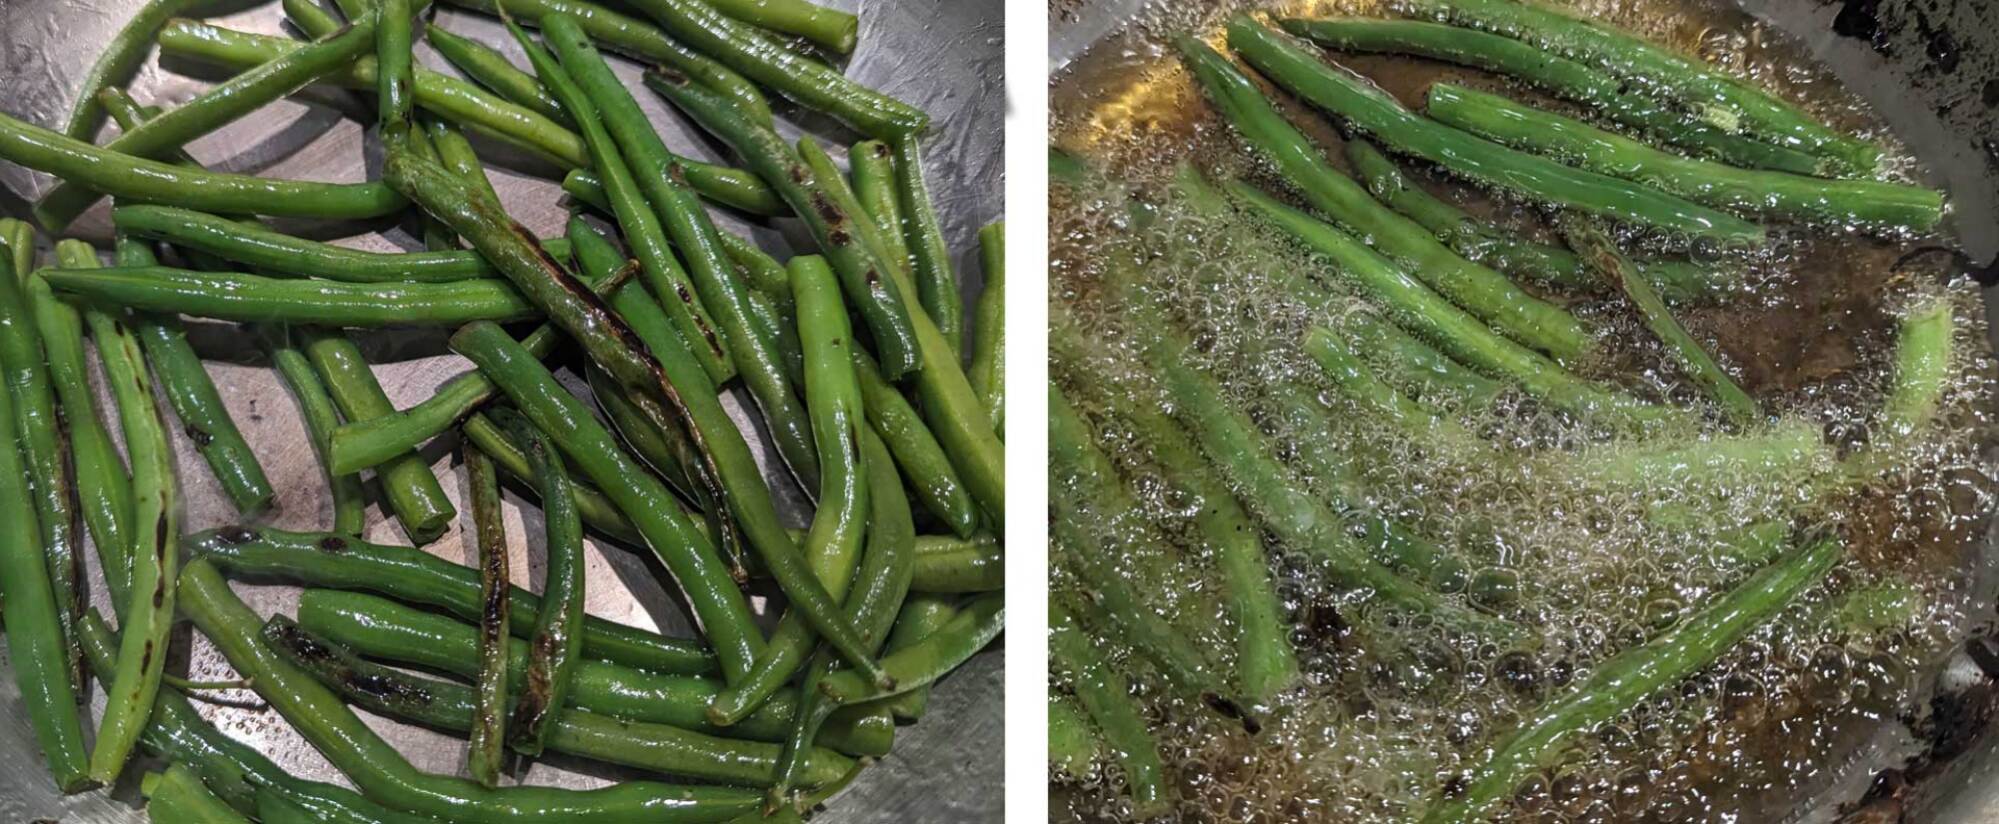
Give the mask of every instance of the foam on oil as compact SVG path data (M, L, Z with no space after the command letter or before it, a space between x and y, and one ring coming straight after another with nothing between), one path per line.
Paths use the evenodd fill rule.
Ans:
M1440 402L1439 411L1480 438L1424 438L1350 404L1300 348L1309 328L1351 329L1351 315L1379 309L1344 285L1334 269L1248 215L1187 209L1170 195L1172 168L1183 161L1297 201L1215 118L1162 42L1179 31L1214 32L1225 11L1168 4L1081 59L1054 84L1054 142L1104 170L1106 179L1051 194L1052 300L1103 347L1093 366L1116 379L1072 395L1121 391L1139 403L1161 403L1133 351L1108 262L1134 256L1140 291L1161 301L1197 344L1191 356L1265 432L1288 470L1318 498L1349 500L1413 526L1453 556L1453 571L1434 582L1448 597L1532 629L1503 642L1460 633L1341 592L1310 557L1273 542L1270 555L1306 678L1264 711L1256 736L1195 703L1176 700L1139 660L1118 658L1150 710L1185 821L1405 821L1482 759L1520 717L1603 661L1700 608L1768 559L1744 536L1770 521L1843 535L1848 556L1830 578L1700 674L1570 743L1559 768L1530 779L1496 815L1506 821L1778 821L1832 781L1888 756L1873 746L1965 629L1993 487L1990 356L1972 285L1944 282L1943 256L1903 257L1920 239L1878 238L1829 226L1778 234L1769 249L1732 257L1676 245L1671 238L1622 237L1628 248L1684 253L1742 271L1741 286L1723 300L1676 313L1774 417L1770 425L1731 435L1693 417L1641 444L1612 439L1513 392L1474 406ZM1232 634L1214 561L1132 434L1094 404L1080 402L1106 449L1135 482L1140 511L1116 514L1124 570L1156 600L1149 604L1226 667ZM1791 47L1732 14L1639 0L1588 3L1590 13L1745 72L1846 129L1886 134ZM1957 344L1942 417L1915 438L1888 444L1871 431L1887 383L1898 312L1941 289L1956 302ZM1603 295L1554 295L1603 336L1604 353L1575 369L1659 402L1699 406L1701 392L1662 359L1656 342L1622 301ZM1620 470L1656 441L1733 439L1800 445L1633 479ZM1422 184L1483 217L1552 242L1538 209L1405 165ZM1344 61L1409 100L1435 78L1506 88L1505 80L1410 60L1375 58ZM1111 765L1060 798L1078 818L1115 821L1125 814L1120 775ZM1286 110L1343 166L1338 133L1322 118L1292 104ZM1853 456L1869 449L1889 452L1861 482L1851 480ZM1892 176L1915 168L1893 149Z

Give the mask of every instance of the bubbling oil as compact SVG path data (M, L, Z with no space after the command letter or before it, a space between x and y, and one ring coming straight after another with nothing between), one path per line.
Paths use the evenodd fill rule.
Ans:
M1242 149L1162 44L1176 32L1213 33L1231 8L1158 3L1135 24L1080 59L1054 82L1054 145L1085 158L1102 177L1051 192L1051 302L1096 344L1088 365L1052 365L1138 498L1135 512L1085 514L1114 524L1116 563L1164 617L1225 672L1232 669L1234 628L1212 550L1191 526L1193 512L1151 464L1145 441L1090 397L1154 406L1166 403L1141 366L1137 348L1116 261L1136 260L1133 290L1162 305L1195 344L1187 357L1254 421L1293 480L1317 499L1346 501L1413 527L1452 557L1452 572L1429 582L1449 599L1528 628L1516 638L1479 636L1342 591L1310 555L1269 539L1268 556L1303 671L1300 683L1257 711L1258 733L1176 693L1138 657L1106 647L1143 701L1166 763L1178 821L1408 821L1484 759L1522 718L1602 664L1726 593L1770 557L1744 538L1759 527L1842 537L1846 559L1822 582L1699 673L1567 742L1556 767L1527 779L1491 815L1516 822L1785 821L1833 783L1866 774L1898 757L1896 727L1975 616L1993 490L1992 359L1974 285L1945 272L1946 256L1907 254L1937 239L1880 236L1828 226L1775 231L1767 248L1723 255L1636 233L1618 238L1633 253L1682 254L1741 273L1729 296L1674 312L1762 404L1772 422L1732 434L1694 414L1635 444L1511 391L1474 403L1438 402L1436 411L1477 438L1425 437L1352 403L1302 349L1310 329L1348 330L1381 308L1344 284L1333 267L1249 214L1191 208L1172 194L1174 167L1187 162L1215 179L1234 177L1296 202L1279 178ZM1886 131L1791 46L1731 12L1643 0L1592 0L1588 13L1747 74L1840 127L1886 140ZM1939 294L1952 301L1958 327L1940 416L1909 439L1875 432L1901 312ZM1623 301L1606 295L1547 293L1600 333L1603 351L1571 369L1657 402L1700 409L1703 398ZM1792 437L1815 448L1635 480L1612 470L1652 443ZM1554 243L1540 209L1404 164L1418 183L1480 217ZM1085 782L1060 788L1058 810L1080 820L1124 821L1131 810L1113 757ZM1407 99L1436 79L1504 87L1505 80L1411 59L1343 60ZM1342 167L1339 133L1298 105L1285 108ZM1914 162L1891 143L1890 177L1914 174ZM1379 11L1366 3L1309 6L1330 13ZM1059 594L1081 586L1061 570L1050 583Z

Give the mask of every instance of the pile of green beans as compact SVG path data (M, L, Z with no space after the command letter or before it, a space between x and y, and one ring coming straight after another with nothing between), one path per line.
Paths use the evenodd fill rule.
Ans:
M54 782L66 794L119 783L134 753L162 759L140 785L155 820L286 823L796 821L890 751L896 726L923 715L926 691L1003 631L1003 251L996 227L981 238L991 284L971 331L917 151L929 114L849 79L821 57L857 49L859 18L806 0L650 0L613 11L588 0L447 0L501 18L529 55L530 73L489 44L428 25L424 0L282 0L283 14L306 41L176 18L197 8L183 0L149 0L92 69L61 133L0 114L0 159L57 178L32 211L43 230L58 234L107 197L117 265L82 240L61 240L53 267L36 265L34 225L0 219L0 476L6 479L0 596L10 663ZM205 171L183 147L316 82L370 94L382 152L380 180L325 184ZM182 321L251 336L292 396L330 498L318 532L268 527L281 493L229 413ZM689 607L697 634L677 638L592 617L586 533L654 552ZM185 694L220 689L252 691L358 789L301 780L201 720ZM513 215L536 213L496 189L470 131L528 152L586 206L614 217L610 236L572 213L564 237L537 239ZM671 149L601 50L636 58L688 90L679 102L753 161L749 170L698 162ZM474 366L399 410L357 340L386 327L433 329ZM419 772L351 707L466 737L468 780ZM848 162L868 192L865 207L836 158L808 140L795 151L776 136L769 91L855 127L863 137ZM147 107L123 90L156 43L163 58L198 60L234 74L176 108ZM182 536L175 438L189 440L244 523ZM586 791L507 785L501 773L552 752L661 774ZM713 222L716 205L761 220L805 220L832 258L779 258ZM543 580L533 591L518 585L503 488L539 501ZM364 252L300 222L407 218L424 251ZM458 511L436 456L459 453L479 563L463 567L419 547L449 536ZM215 645L238 677L197 681L178 674L177 617ZM305 585L297 606L263 619L239 600L230 579ZM107 696L94 740L79 714L92 674ZM759 624L750 593L783 592L775 636ZM788 529L777 504L803 490L814 528ZM740 382L764 425L739 424L724 400ZM413 47L422 38L475 82L430 70ZM409 546L369 543L381 516L395 517ZM80 564L87 532L103 569L101 596ZM765 473L752 442L766 443L788 473ZM555 375L568 365L591 387L582 393ZM961 341L970 336L977 387L967 378ZM413 676L387 665L417 665L450 679ZM121 131L93 144L107 116Z

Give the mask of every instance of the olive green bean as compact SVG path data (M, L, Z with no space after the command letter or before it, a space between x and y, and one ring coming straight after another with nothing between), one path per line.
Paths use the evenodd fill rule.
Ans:
M802 0L715 0L708 4L721 13L751 26L772 31L795 35L840 54L853 52L858 36L858 18L853 14Z
M711 821L742 813L756 804L756 794L720 788L675 786L646 782L627 782L600 789L579 791L527 786L489 789L461 779L420 773L340 701L339 697L287 662L260 641L261 619L241 603L212 566L197 560L182 570L183 610L216 645L236 670L251 680L259 695L370 797L390 807L448 819L511 822Z
M147 799L146 811L149 821L159 824L251 824L248 819L208 790L198 773L184 764L174 763L163 773L148 773L141 780L141 792Z
M930 684L952 671L983 649L1004 630L1004 593L988 593L974 598L952 619L923 641L885 657L882 662L894 686L885 688L878 682L871 683L857 670L842 670L829 674L819 685L819 690L839 706L849 706L896 695Z
M865 411L872 427L884 440L922 505L957 535L967 538L976 531L979 521L978 507L937 438L924 423L922 416L901 392L884 378L870 356L857 349L853 357L863 396Z
M1004 432L1005 395L1004 391L1005 343L1004 310L1005 297L1004 222L999 220L982 228L979 234L984 284L976 305L972 336L970 365L966 373L973 389L984 402L989 419L996 432Z
M935 536L918 537L915 543L914 567L910 587L913 591L935 593L972 593L998 590L1004 586L1004 558L998 539L989 535L980 535L968 540Z
M342 333L300 326L292 331L344 417L351 422L388 414L394 409L357 345ZM382 488L389 509L394 513L412 543L421 546L437 539L447 530L456 512L426 460L417 452L411 451L376 466L376 477Z
M497 786L505 751L508 698L508 655L511 644L507 626L510 567L497 472L491 460L474 447L462 450L467 477L480 576L480 615L476 628L477 669L474 673L473 708L467 751L467 769L475 781L488 788Z
M475 193L482 195L494 202L499 202L499 196L470 142L459 128L448 121L434 116L423 115L418 118L444 166L472 184ZM552 239L543 243L546 248L556 241ZM551 254L561 254L551 247Z
M520 697L513 710L511 747L525 755L538 756L548 741L551 717L564 705L571 680L581 656L586 574L582 543L582 525L573 496L573 486L560 457L542 434L516 412L495 409L494 414L518 442L523 442L540 486L547 557L541 604L527 647L529 652Z
M923 640L949 621L958 611L958 598L952 595L912 592L905 602L896 619L884 649L890 654L901 651ZM889 709L898 723L913 723L921 719L927 709L930 689L926 686L886 699L881 703Z
M943 236L942 228L931 197L922 162L921 142L916 132L894 137L889 141L894 157L894 174L902 223L901 229L913 266L911 270L924 309L954 353L960 351L964 340L963 320L964 302L951 261L951 252Z
M1582 220L1566 217L1558 221L1564 236L1586 263L1602 277L1614 283L1637 308L1646 325L1662 343L1670 357L1697 383L1705 388L1728 420L1737 425L1743 425L1763 417L1758 405L1732 378L1670 312L1663 299L1630 261L1619 252L1614 242L1600 229Z
M579 710L560 709L551 716L549 747L555 751L663 773L750 786L767 784L778 755L778 746L711 736L664 724L628 721ZM472 728L475 710L472 691L456 683L413 675L363 660L344 648L314 636L284 616L272 616L261 633L275 651L356 706L448 732L461 733ZM831 750L819 749L812 753L810 783L819 785L835 781L853 767L853 761Z
M130 478L121 455L113 443L89 378L82 319L76 308L56 298L41 276L29 274L23 284L44 344L51 381L55 388L69 438L80 507L102 565L109 570L121 558L128 541L127 523L134 510ZM62 240L56 246L57 265L67 268L88 268L100 266L96 250L81 240ZM124 595L122 589L116 589L113 597Z
M493 459L501 469L527 485L531 492L538 491L540 481L523 447L482 413L474 412L465 417L459 430L465 439ZM643 546L644 539L634 526L601 492L587 485L575 484L572 490L576 505L585 524L607 537L633 546Z
M886 263L908 267L913 266L903 234L904 222L897 189L894 150L886 143L875 139L853 144L848 154L849 174L852 189L865 212L881 230L880 240L889 259Z
M1103 747L1096 731L1073 700L1051 692L1048 698L1048 763L1052 771L1071 783L1087 780Z

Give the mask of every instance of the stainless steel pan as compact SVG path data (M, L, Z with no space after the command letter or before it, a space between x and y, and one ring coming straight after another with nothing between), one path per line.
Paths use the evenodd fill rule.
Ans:
M998 0L940 3L923 0L833 0L830 4L860 11L861 44L847 74L926 109L935 119L926 155L936 198L969 295L978 284L975 232L1001 213L1002 7ZM926 723L898 730L895 750L831 805L824 821L996 820L1002 807L1001 652L987 652L939 685ZM304 179L352 180L380 170L372 139L364 153L362 122L369 120L373 105L343 91L317 87L213 134L190 147L196 157L218 169ZM65 118L76 82L141 0L0 0L0 111L51 127ZM219 388L282 498L270 524L295 529L324 528L324 485L287 392L245 339L213 326L195 336ZM54 795L0 649L0 821L90 824L142 821L136 785L64 799ZM679 633L690 630L684 611L663 585L664 568L629 551L592 542L587 608L595 615ZM440 334L390 333L363 338L384 387L399 407L414 403L467 364L446 352ZM565 207L552 169L488 141L479 145L515 217L543 235L560 233ZM339 775L279 719L265 710L209 706L209 718L301 775L336 781ZM139 100L170 106L185 102L217 77L215 70L154 59L133 86ZM191 531L226 524L233 514L184 439L177 456L186 493L184 526ZM382 720L376 724L421 769L457 775L465 761L462 741ZM726 159L695 128L652 94L638 95L670 145L697 158ZM532 766L525 781L583 788L630 774L575 760L550 759ZM215 23L245 30L280 33L283 19L275 1L220 0ZM50 178L0 163L0 212L26 217L26 203L49 188ZM494 19L446 8L438 16L440 25L502 47L523 67L526 60ZM514 569L539 570L524 536L539 529L538 511L508 496ZM773 100L790 135L804 130L840 146L857 139L840 126ZM330 236L357 235L368 249L413 248L408 233L376 225L324 229ZM719 220L779 252L808 240L716 212ZM290 610L296 592L287 586L240 589L258 611ZM462 496L462 474L448 449L428 452L454 501ZM430 551L463 562L473 553L462 521ZM188 668L196 674L227 670L212 648L197 640ZM372 511L371 539L393 544L405 541L395 525ZM75 231L103 241L108 226L102 207ZM802 501L794 492L779 503L802 524ZM636 89L637 64L618 63ZM449 66L432 55L418 59L443 71ZM730 410L748 428L743 405Z

